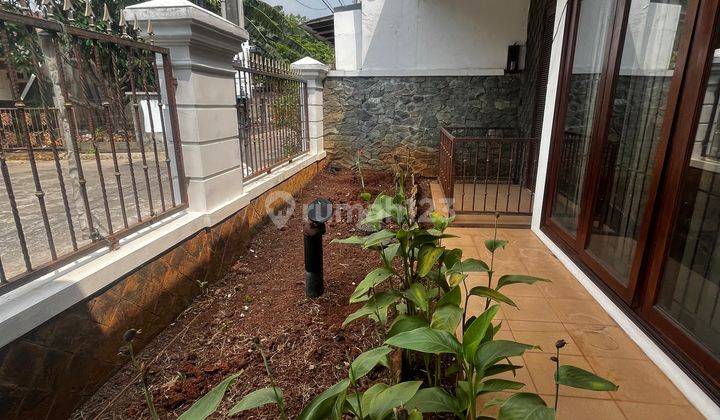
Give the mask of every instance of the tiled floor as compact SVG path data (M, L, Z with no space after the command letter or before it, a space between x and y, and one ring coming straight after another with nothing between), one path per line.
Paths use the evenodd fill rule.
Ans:
M551 405L554 401L554 363L549 358L554 355L556 341L564 338L568 343L561 353L561 363L571 364L594 372L613 381L620 386L618 392L594 392L564 387L560 388L559 418L576 420L589 419L653 419L702 419L702 415L694 409L680 392L660 370L656 367L530 230L520 229L499 229L497 238L509 240L509 246L497 251L494 261L495 279L504 274L527 274L551 279L552 283L537 283L533 285L511 285L502 290L515 301L519 309L503 304L498 317L503 319L501 333L503 338L540 346L542 350L532 351L514 362L525 366L514 380L526 383L526 390L539 393ZM490 264L490 255L483 244L486 239L492 238L493 230L476 228L450 228L447 232L459 236L444 240L443 246L462 248L464 257L480 258ZM484 299L474 298L470 301L469 314L476 314L484 310ZM474 275L469 278L472 285L487 285L487 276ZM487 394L482 399L487 400L503 395Z

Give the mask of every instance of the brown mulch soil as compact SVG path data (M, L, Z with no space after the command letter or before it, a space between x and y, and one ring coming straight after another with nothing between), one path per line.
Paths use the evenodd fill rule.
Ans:
M261 358L254 349L253 338L260 338L278 387L283 388L289 416L295 416L315 396L347 375L348 359L379 344L374 324L368 320L354 322L343 329L342 322L359 305L348 305L348 299L356 284L381 262L375 254L350 245L330 244L330 240L363 233L356 230L357 220L329 221L325 238L325 294L317 299L307 299L304 294L304 269L302 219L302 206L319 197L329 198L333 203L360 204L360 182L354 172L327 167L298 195L294 214L282 230L269 222L257 232L247 250L221 281L211 284L179 318L145 347L138 357L149 366L148 380L161 418L174 418L226 376L243 370L236 385L229 390L220 410L225 411L249 392L270 385ZM75 412L74 418L149 418L136 372L128 363L89 400ZM365 174L365 185L373 195L394 190L391 173ZM244 413L241 418L278 418L276 407L270 406Z

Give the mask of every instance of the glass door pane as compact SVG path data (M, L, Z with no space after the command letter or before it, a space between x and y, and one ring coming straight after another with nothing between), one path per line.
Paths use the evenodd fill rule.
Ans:
M711 351L716 357L720 357L720 123L720 42L716 41L714 54L708 81L705 87L703 104L689 162L684 169L677 216L671 237L666 265L660 284L659 296L656 305L675 321L689 334Z
M656 162L656 152L664 119L670 84L673 77L679 42L682 33L687 4L686 0L659 2L655 0L632 0L630 3L619 70L615 83L612 103L612 112L604 145L597 196L595 200L592 216L591 230L587 248L590 254L607 268L623 285L627 286L637 243L637 239L645 210L649 186Z
M593 129L593 122L599 97L599 87L606 51L606 46L610 39L615 7L615 0L580 0L578 4L579 10L573 64L568 86L564 128L562 138L555 140L560 142L560 158L558 164L558 173L551 215L551 219L573 235L576 233L585 171Z

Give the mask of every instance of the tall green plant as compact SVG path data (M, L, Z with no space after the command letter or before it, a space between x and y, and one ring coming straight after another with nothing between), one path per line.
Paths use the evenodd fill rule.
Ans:
M369 273L357 286L350 299L350 303L363 303L362 307L347 317L345 324L367 316L377 322L386 336L383 346L364 353L355 360L367 360L369 354L384 354L394 347L405 351L405 356L423 365L426 375L425 379L401 382L394 385L376 384L363 392L357 390L348 397L347 389L356 383L351 366L349 379L340 382L317 398L308 406L325 408L304 411L304 419L341 418L342 413L351 412L356 418L385 419L400 407L407 416L420 416L424 413L451 413L460 418L477 419L485 408L499 406L499 419L509 420L530 418L551 419L555 417L557 406L557 394L554 408L548 407L542 398L533 393L519 392L506 399L496 399L482 407L477 407L477 397L492 392L521 390L524 383L496 377L507 372L515 373L523 367L509 361L538 346L495 338L502 322L493 323L502 303L517 308L516 302L501 292L504 287L514 284L528 284L549 280L527 275L504 275L494 281L495 252L507 246L508 242L497 237L497 224L492 238L484 243L490 254L490 265L479 259L463 258L461 249L449 249L441 245L441 239L453 237L444 232L453 219L436 214L431 214L432 228L422 228L411 218L404 189L404 178L401 173L398 179L395 196L379 195L369 209L363 223L376 227L376 232L364 237L355 236L334 242L356 245L379 253L382 265ZM602 391L617 390L616 385L585 370L559 363L561 342L557 344L555 382L559 385ZM482 314L467 318L468 302L475 297L485 299L485 309ZM468 288L468 273L485 273L488 283ZM396 315L394 322L385 330L388 313L391 309Z

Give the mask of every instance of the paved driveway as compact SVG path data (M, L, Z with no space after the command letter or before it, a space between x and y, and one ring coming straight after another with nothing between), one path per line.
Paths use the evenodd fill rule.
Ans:
M51 257L31 170L28 161L8 161L8 167L15 196L32 263L36 265L49 261ZM53 161L38 161L37 165L55 245L59 256L72 251L72 245L55 164ZM20 244L3 177L0 173L0 253L7 277L22 273L24 266ZM93 220L102 234L107 234L108 230L99 174L95 159L82 160ZM79 246L90 242L78 185L69 175L67 160L62 160L61 166L66 186L71 214ZM104 177L113 227L115 231L123 227L119 193L112 159L101 159L101 166ZM129 226L137 222L137 208L133 192L130 171L131 166L125 156L119 160L119 171ZM133 169L138 192L138 199L142 219L151 215L146 183L139 154L133 157ZM148 160L148 172L154 212L159 212L162 208L155 164ZM171 206L167 171L161 159L161 177L166 206Z

